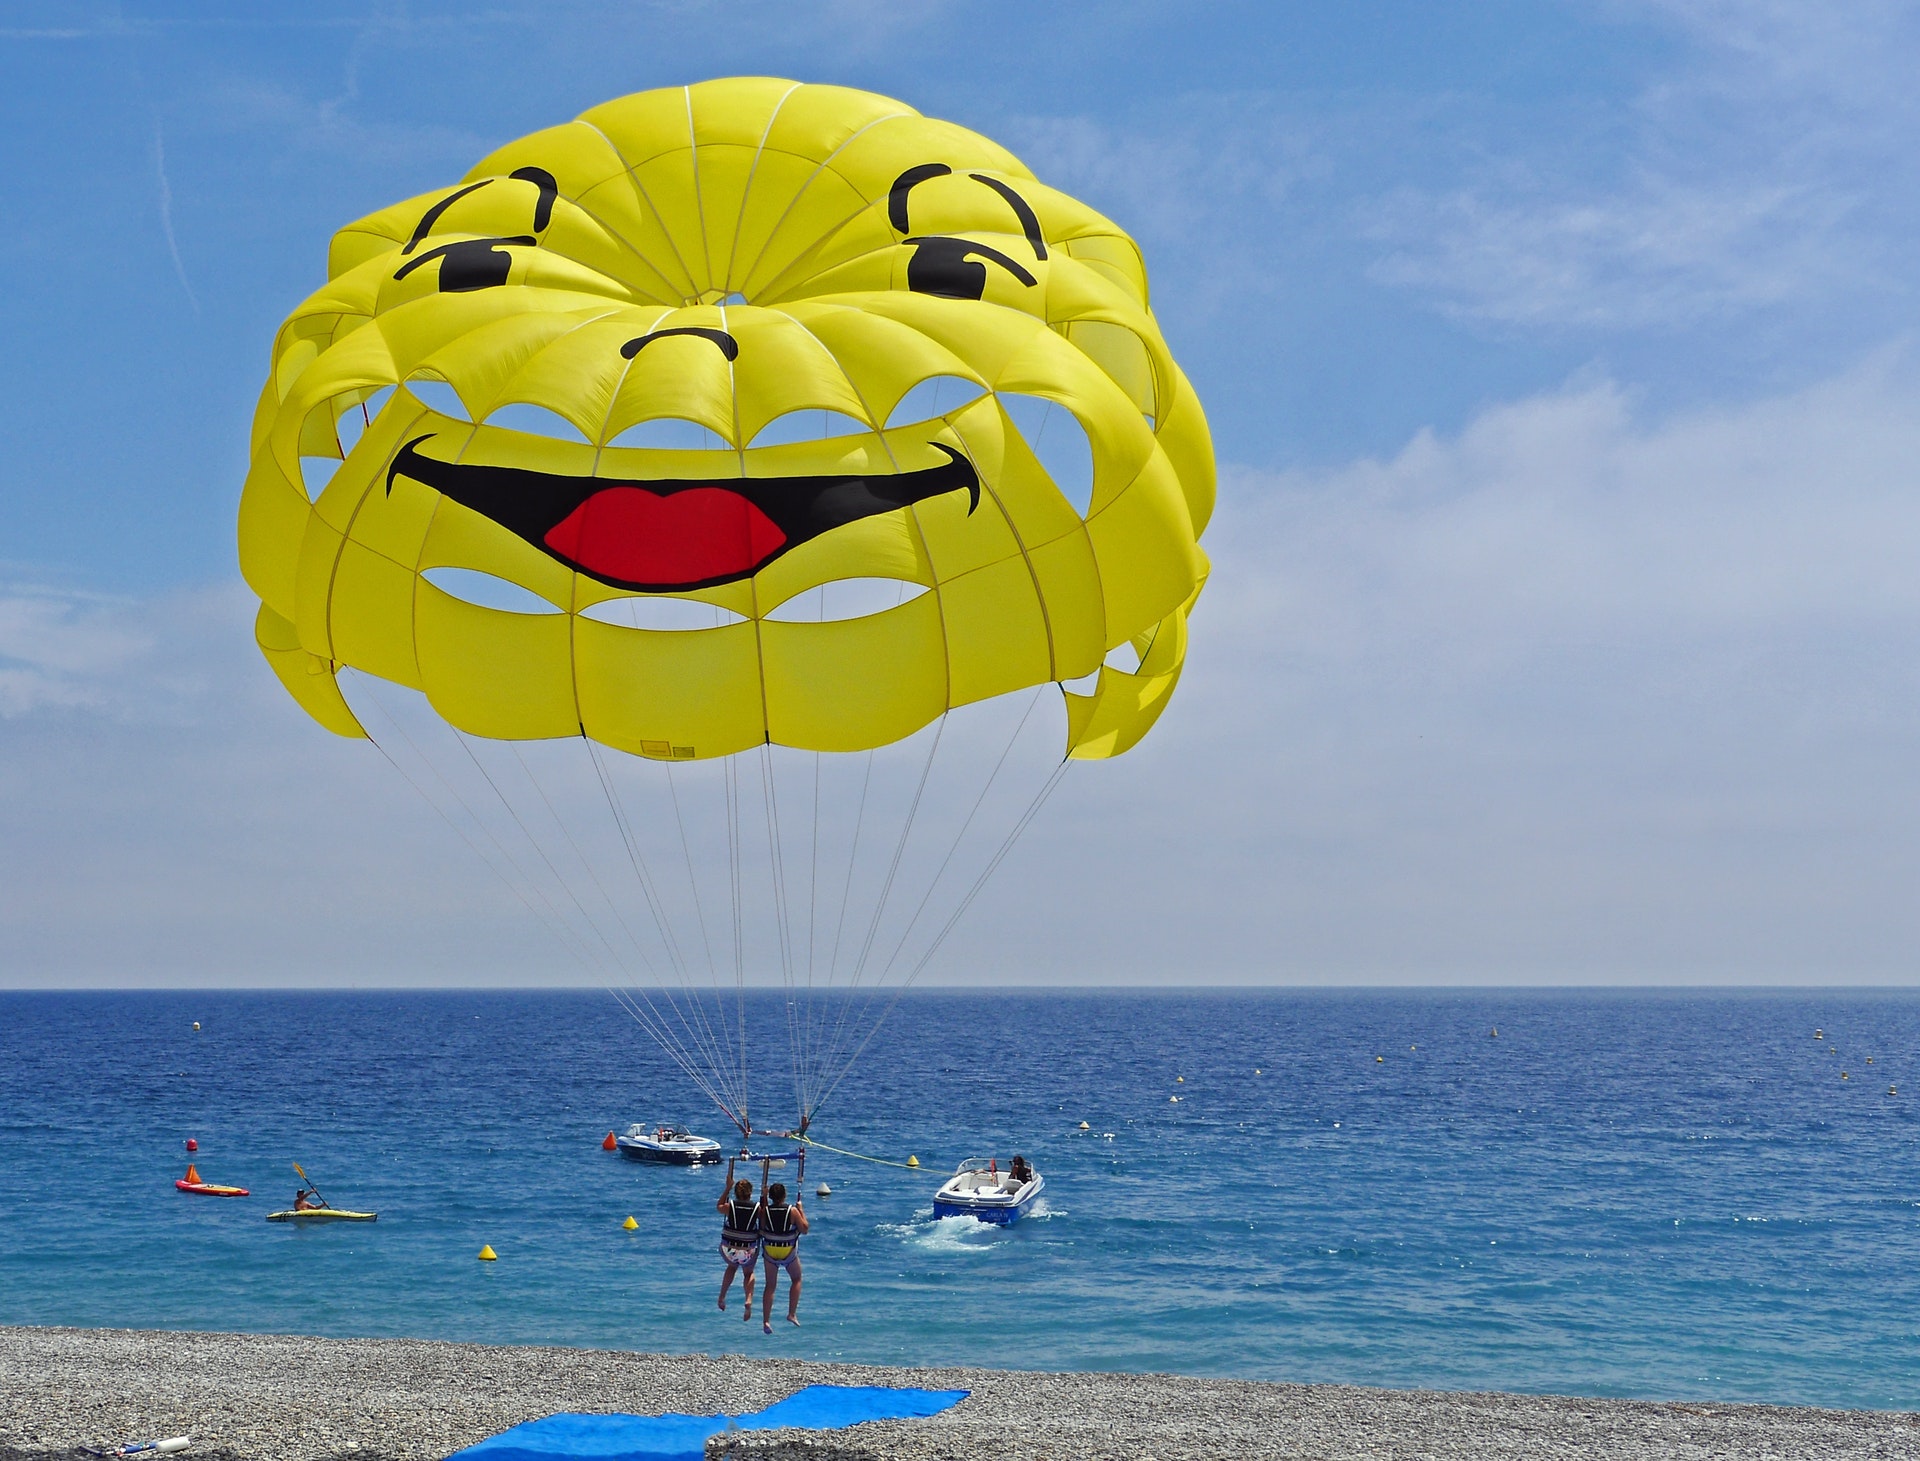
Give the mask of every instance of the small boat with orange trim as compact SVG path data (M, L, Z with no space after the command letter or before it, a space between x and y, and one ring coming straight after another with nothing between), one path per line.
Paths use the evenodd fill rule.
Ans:
M190 1164L185 1177L176 1180L175 1185L180 1192L219 1197L245 1197L250 1195L249 1189L236 1186L208 1183L202 1180L195 1164Z

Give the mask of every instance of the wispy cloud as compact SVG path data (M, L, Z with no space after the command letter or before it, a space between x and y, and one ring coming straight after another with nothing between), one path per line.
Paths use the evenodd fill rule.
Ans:
M196 314L200 313L199 301L188 279L180 253L172 219L172 191L166 168L164 131L156 124L154 136L154 150L158 192L159 218L173 268L177 278Z
M1598 128L1573 124L1505 137L1452 186L1404 185L1360 209L1362 233L1382 251L1372 276L1383 283L1427 294L1449 313L1507 324L1611 330L1670 329L1789 303L1804 308L1889 287L1906 274L1906 227L1920 203L1905 163L1917 114L1910 74L1920 55L1920 32L1912 6L1872 2L1834 12L1767 0L1609 0L1594 7L1604 16L1663 28L1682 43L1683 58L1648 76L1637 94Z

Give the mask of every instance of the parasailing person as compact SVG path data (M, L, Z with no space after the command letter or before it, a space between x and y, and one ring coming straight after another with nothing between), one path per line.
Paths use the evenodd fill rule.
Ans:
M761 1236L755 1225L757 1210L751 1180L742 1177L725 1186L716 1207L724 1218L718 1249L726 1265L718 1299L718 1308L725 1312L728 1292L737 1273L742 1279L745 1321L750 1322L753 1306L755 1280L762 1247Z
M808 1220L798 1199L789 1204L784 1183L774 1182L769 1187L755 1214L755 1224L766 1269L762 1307L763 1333L772 1334L771 1318L779 1275L784 1269L789 1279L787 1322L798 1327L797 1311L801 1294L802 1272L798 1249L800 1237L810 1231Z

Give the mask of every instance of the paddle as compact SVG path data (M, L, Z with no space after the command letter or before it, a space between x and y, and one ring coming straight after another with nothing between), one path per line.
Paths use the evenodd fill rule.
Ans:
M331 1205L320 1192L317 1186L304 1170L298 1162L292 1163L294 1169L313 1193L314 1197L319 1198L324 1206L330 1209Z

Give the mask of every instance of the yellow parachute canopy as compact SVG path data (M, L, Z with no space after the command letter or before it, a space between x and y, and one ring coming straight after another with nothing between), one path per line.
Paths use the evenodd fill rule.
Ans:
M334 732L363 733L334 676L343 665L419 691L459 731L508 740L577 736L641 756L681 761L724 756L767 743L817 751L855 751L899 741L954 707L1051 682L1091 681L1066 694L1070 755L1114 756L1145 735L1176 685L1206 560L1197 542L1214 502L1214 457L1202 408L1154 324L1141 253L1120 227L1049 187L992 141L875 94L766 78L737 78L627 96L499 149L454 185L373 213L333 237L327 282L280 327L256 418L239 522L240 565L261 602L256 637L297 702ZM1014 410L1023 399L1051 410L1061 436L1084 439L1090 480L1076 502ZM873 604L876 611L835 615L834 594ZM935 385L964 401L927 408Z

